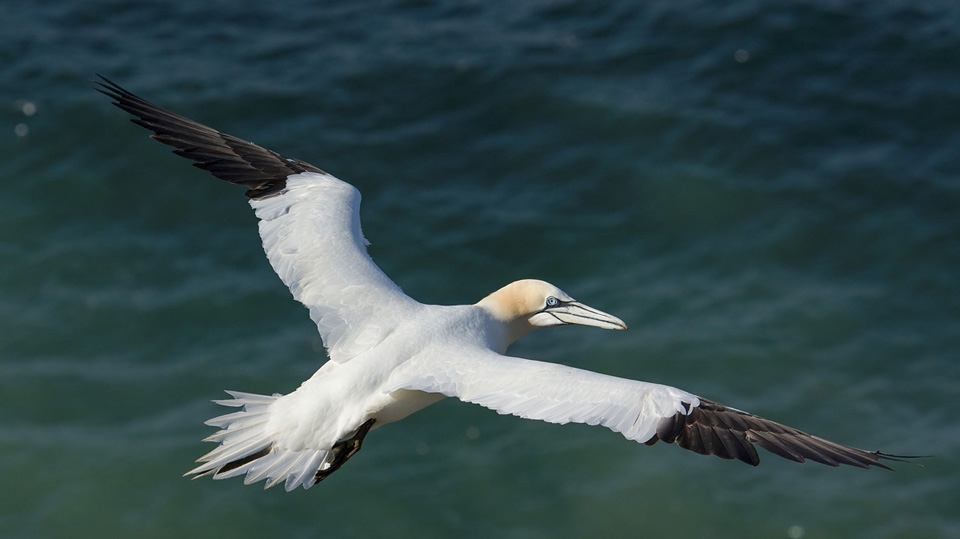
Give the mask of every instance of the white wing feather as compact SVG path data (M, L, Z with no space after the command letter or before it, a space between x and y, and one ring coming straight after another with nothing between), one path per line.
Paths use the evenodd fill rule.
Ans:
M315 322L332 359L342 362L375 346L420 304L410 298L378 268L366 252L367 243L362 234L359 216L360 194L354 187L328 174L306 172L288 177L286 187L279 195L249 201L260 221L259 228L265 252L272 266L296 299L308 307L311 319Z
M625 379L561 365L501 355L491 351L479 350L462 351L444 350L416 356L396 369L387 385L387 391L406 389L442 394L492 409L500 413L561 424L571 422L605 426L631 440L646 442L656 434L659 420L679 413L686 414L700 403L697 396L670 386Z

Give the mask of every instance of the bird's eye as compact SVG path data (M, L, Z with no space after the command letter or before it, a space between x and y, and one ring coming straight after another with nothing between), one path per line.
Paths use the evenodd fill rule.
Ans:
M546 298L546 303L547 307L552 307L558 305L559 301L556 297L550 296Z

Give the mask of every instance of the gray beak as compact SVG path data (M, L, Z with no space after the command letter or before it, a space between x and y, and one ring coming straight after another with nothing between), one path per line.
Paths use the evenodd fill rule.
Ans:
M576 301L567 301L545 309L544 313L548 314L555 318L564 324L574 324L598 327L605 329L616 329L623 330L628 328L622 320L614 316L585 305Z

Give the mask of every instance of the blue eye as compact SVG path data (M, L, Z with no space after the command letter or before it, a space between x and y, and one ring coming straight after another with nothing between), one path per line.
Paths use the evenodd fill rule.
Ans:
M550 296L546 298L546 303L547 307L551 307L555 306L559 304L559 300L556 297Z

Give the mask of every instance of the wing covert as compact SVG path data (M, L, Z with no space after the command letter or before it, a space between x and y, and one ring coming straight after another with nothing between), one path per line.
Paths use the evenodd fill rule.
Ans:
M102 77L99 91L112 98L116 106L136 116L132 121L154 132L150 137L175 148L174 153L195 161L194 165L221 179L248 187L247 195L260 221L259 228L265 251L272 266L297 299L309 309L332 359L342 362L374 346L419 304L407 296L375 264L367 253L359 218L360 194L354 187L303 161L292 159L163 109Z
M511 357L484 350L462 351L447 350L417 356L406 362L394 372L388 385L390 391L403 388L443 394L493 409L499 413L563 424L571 422L605 426L631 440L646 442L656 436L657 426L662 419L686 413L691 404L696 405L699 401L695 395L669 386L614 377L558 364Z
M784 458L802 463L807 459L832 466L847 465L865 468L873 466L890 469L880 460L900 460L904 458L841 445L776 422L722 405L670 386L619 378L561 365L504 356L491 351L470 351L465 354L447 349L446 353L418 356L399 367L391 379L388 389L409 389L439 393L490 408L500 413L561 424L571 422L605 426L629 439L651 445L661 440L701 454L739 460L755 466L760 461L755 445Z
M260 221L259 229L265 252L272 266L296 299L308 307L311 319L315 322L332 359L342 362L376 345L404 319L414 316L420 304L409 297L379 269L368 255L359 220L360 193L352 186L326 173L305 172L288 178L285 189L275 196L249 201Z

